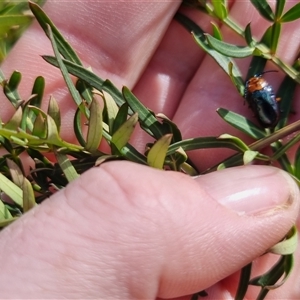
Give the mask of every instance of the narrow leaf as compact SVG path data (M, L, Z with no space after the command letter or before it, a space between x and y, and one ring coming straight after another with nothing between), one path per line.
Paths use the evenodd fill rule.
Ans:
M128 142L138 121L138 115L139 114L135 113L124 123L120 126L118 130L114 133L111 139L111 143L120 151Z
M29 182L27 178L24 177L23 180L22 188L23 192L23 211L24 213L28 211L34 207L36 205L34 193L31 183Z
M55 123L59 133L60 130L61 122L60 110L57 102L53 96L51 94L48 106L47 114L53 119Z
M168 148L172 139L172 134L166 134L156 141L149 151L147 157L147 161L149 165L150 166L159 169L163 169L165 159Z
M286 76L280 85L280 86L277 92L277 96L281 99L279 103L280 105L280 111L281 111L280 115L280 119L276 127L277 129L282 128L286 125L290 116L292 108L295 90L297 86L297 83L292 79L288 76Z
M285 255L292 254L296 251L298 242L298 238L297 229L294 225L289 232L284 240L278 243L269 249L268 253L269 252L280 255Z
M285 4L286 1L284 0L277 0L276 2L275 15L276 19L280 19L283 12L283 11Z
M80 79L78 79L75 86L76 88L79 92L81 96L86 102L88 105L88 107L91 103L93 98L92 87L84 81ZM92 69L90 68L89 68L90 70Z
M23 183L23 180L24 176L21 170L17 164L13 161L10 159L6 159L7 165L9 169L10 174L13 182L19 187L21 188Z
M38 76L35 80L32 90L31 94L36 96L30 100L30 104L37 107L41 107L41 105L44 93L45 85L45 80L42 76Z
M198 137L196 138L186 139L175 143L170 145L169 150L168 148L167 156L170 155L174 154L176 150L180 147L185 151L195 150L199 149L216 148L227 148L235 150L243 153L245 151L245 147L242 149L234 142L230 139L225 138L209 137Z
M244 32L245 38L246 41L248 46L251 47L255 46L253 45L254 43L251 30L250 23L248 23L246 27Z
M1 226L1 222L4 220L8 220L12 218L12 216L10 212L1 200L0 201L0 228Z
M233 60L228 57L224 55L223 55L215 50L209 45L205 36L205 33L197 24L187 17L179 13L175 14L175 19L180 23L190 32L191 32L197 44L216 61L223 70L229 75L229 70L228 66L232 63L231 73L232 71L233 76L237 78L242 76L237 66Z
M23 194L22 189L15 184L11 181L5 176L1 173L0 174L0 190L1 190L6 194L17 204L21 207L23 206Z
M248 286L251 274L252 267L252 263L249 263L249 264L242 268L239 278L239 283L237 291L235 296L235 300L237 300L244 299L247 291L248 290Z
M119 106L120 106L125 102L123 98L122 94L109 80L105 80L105 81L89 70L79 65L73 63L67 60L62 59L64 60L62 60L69 73L79 78L89 84L96 89L100 91L103 90L107 91L114 99L118 105ZM42 56L44 60L54 66L59 67L58 63L56 58L51 56Z
M17 130L19 128L22 118L22 109L20 106L15 112L8 122L2 127L8 130Z
M42 10L40 6L35 3L31 1L27 1L29 2L29 6L36 19L39 23L41 27L49 38L49 25L50 27L57 44L58 50L62 55L62 56L68 60L76 63L80 66L81 62L79 58L76 53L66 40L43 10Z
M266 0L251 0L252 3L256 8L262 17L263 17L269 21L271 21L271 23L274 19L274 14L271 8L267 2Z
M223 38L222 39L222 34L219 27L218 26L218 25L213 22L211 22L213 29L213 37L221 41Z
M83 113L87 114L86 109L86 107L81 105L82 104L82 100L69 75L67 69L64 64L60 56L55 39L54 38L51 29L51 28L48 24L49 33L49 37L51 41L53 50L63 77L65 81L69 91L74 101L78 107L82 109Z
M252 162L256 158L259 153L258 151L247 150L244 152L243 159L244 165L246 165Z
M237 149L239 149L244 152L245 151L250 150L248 146L240 139L234 136L227 134L223 134L219 136L218 139L225 139L229 141L230 142L231 142L236 145Z
M113 134L119 129L122 124L126 122L128 115L128 105L129 104L125 103L119 108L119 110L115 118L113 125L112 134Z
M4 81L2 82L4 93L6 96L10 101L14 107L18 107L20 102L21 98L17 90L17 89L22 77L21 73L17 71L14 71L11 76L8 82Z
M223 2L224 1L216 0L212 0L212 3L214 8L214 12L217 17L222 20L226 18L228 14L227 8L226 7Z
M162 130L162 126L157 120L151 111L148 110L133 94L127 87L123 87L123 94L126 101L132 110L133 111L138 113L139 119L140 124L142 128L152 135L157 139L164 135L164 131Z
M46 121L44 117L41 113L39 113L36 118L33 126L32 135L36 136L42 139L45 139L47 136L47 128Z
M270 46L271 53L275 54L277 49L278 44L281 31L281 23L277 22L275 22L272 26L272 35L271 48Z
M14 26L18 26L27 25L31 22L32 18L31 16L21 15L0 15L0 37L5 37L10 29Z
M266 133L259 127L243 116L223 108L219 108L218 110L217 108L217 112L222 118L222 119L234 127L238 129L254 139L260 139L266 136Z
M113 134L113 127L115 119L118 113L119 108L111 95L105 91L103 91L103 97L105 104L105 109L108 121L109 131L110 134Z
M226 43L217 39L212 36L206 33L206 37L210 46L217 51L226 56L231 57L240 58L244 58L252 55L254 50L254 48L253 47L245 46L239 46L232 44Z
M97 98L93 98L90 108L90 114L88 130L86 144L85 149L90 152L93 153L97 151L101 141L102 137L102 111L101 107Z
M299 145L295 155L294 168L294 174L296 178L300 180L300 147Z
M282 22L290 22L296 20L300 18L300 3L298 3L295 5L282 16L280 20Z
M55 155L60 166L68 181L69 182L73 181L74 180L79 177L79 176L74 167L70 161L67 155L55 151Z
M180 131L177 125L173 122L165 115L161 113L159 113L155 116L158 118L162 119L163 123L163 124L167 125L168 129L167 131L170 133L172 133L172 142L174 143L179 141L182 140L182 136Z
M78 107L77 109L74 116L73 125L75 135L77 139L81 146L85 147L86 143L85 139L82 132L82 127L81 129L82 124L81 119L82 113Z

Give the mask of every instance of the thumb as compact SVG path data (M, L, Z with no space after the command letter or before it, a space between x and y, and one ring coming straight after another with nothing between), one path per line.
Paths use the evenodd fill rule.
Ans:
M206 288L236 271L264 252L283 237L295 221L299 207L299 196L297 186L285 173L275 168L260 166L247 166L215 172L195 179L175 172L158 171L154 169L126 162L110 162L89 171L45 202L25 215L19 220L1 232L0 247L0 284L1 296L5 298L90 298L115 299L120 297L124 299L154 299L158 297L176 297L193 293Z

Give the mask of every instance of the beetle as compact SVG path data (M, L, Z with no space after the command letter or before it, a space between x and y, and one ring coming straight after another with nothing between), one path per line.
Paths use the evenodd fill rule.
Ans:
M271 70L256 74L250 78L246 81L245 86L244 97L261 125L266 128L274 128L277 124L279 120L280 114L279 104L280 98L276 98L276 96L271 85L261 76L268 72L278 72L274 70Z

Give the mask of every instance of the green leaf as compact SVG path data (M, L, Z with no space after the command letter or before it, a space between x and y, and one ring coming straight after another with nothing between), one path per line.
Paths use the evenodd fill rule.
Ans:
M259 153L258 151L246 150L244 153L243 157L243 161L244 165L250 164L258 155Z
M109 93L114 99L118 105L119 106L120 106L125 102L122 94L109 80L105 80L105 81L89 70L84 68L84 67L77 65L69 61L63 59L63 62L69 73L75 76L84 81L96 89L100 91L103 90ZM51 56L42 56L44 60L51 64L52 65L57 67L59 66L56 58Z
M105 91L103 91L103 97L105 104L105 109L108 121L109 131L110 134L113 134L113 127L115 119L118 113L119 108L111 95Z
M0 228L1 226L1 222L4 220L8 220L12 218L12 216L10 212L1 200L0 201Z
M73 181L74 180L79 177L79 176L74 167L68 158L68 156L59 152L55 151L55 155L60 166L68 181L69 182Z
M124 123L116 130L111 139L111 143L120 151L128 142L131 136L138 121L138 115L139 114L135 113Z
M45 84L45 80L42 76L38 76L35 80L31 93L32 95L28 104L40 108L41 106L42 101L44 92ZM24 129L28 127L30 129L28 130L32 130L31 123L32 125L35 121L36 116L31 109L27 113L26 120L26 124L25 124L21 127Z
M158 118L162 119L163 123L163 124L167 125L168 129L167 131L170 133L172 133L172 143L178 142L178 141L182 140L182 136L180 131L177 125L173 122L165 115L161 113L159 113L155 116Z
M112 134L113 134L119 129L122 124L126 122L128 114L128 105L129 104L125 103L119 108L119 110L115 118L113 125Z
M15 112L8 122L2 127L8 130L17 130L19 128L22 118L22 109L20 106Z
M37 107L41 107L41 105L43 98L45 86L45 80L42 76L38 76L35 80L32 90L31 94L34 95L34 98L31 98L30 103L32 105Z
M264 137L266 137L266 133L259 127L243 116L223 108L219 108L218 110L217 108L217 112L221 117L222 119L234 127L243 132L249 136L255 139L260 139Z
M32 18L31 16L21 15L0 15L0 37L2 38L6 36L8 32L12 27L17 26L27 25L31 22Z
M62 60L58 51L57 45L52 33L51 28L48 24L49 33L49 37L51 41L53 50L63 77L65 81L69 91L73 99L76 104L82 111L87 117L88 115L86 106L82 105L82 101L81 97L79 93L75 87Z
M33 208L36 204L35 199L34 192L31 184L26 177L23 177L23 182L22 186L23 194L23 211L24 213L28 211Z
M47 114L53 119L56 125L58 132L60 132L61 121L60 110L57 102L53 96L51 94L48 106Z
M82 132L81 123L82 125L81 119L82 113L78 107L77 109L74 116L73 123L74 132L77 139L81 146L85 147L86 143L85 139Z
M238 78L242 78L242 76L235 62L228 57L224 55L223 55L215 50L208 44L207 39L205 35L205 33L197 24L187 17L179 13L175 14L175 19L180 23L190 32L191 32L197 44L216 61L223 70L230 76L229 73L229 65L232 64L231 71L234 77Z
M22 189L15 184L11 181L5 176L1 173L0 174L0 190L1 190L11 198L12 200L13 201L21 207L23 207L23 194Z
M218 25L213 22L211 22L213 29L213 37L221 41L223 38L222 39L222 34L219 27L218 26Z
M278 44L281 31L281 23L277 22L275 22L272 26L272 35L271 48L270 46L271 53L275 54L277 49Z
M97 98L94 98L91 104L90 110L90 114L88 130L86 144L85 149L93 154L94 153L98 150L102 137L102 110Z
M240 58L244 58L252 55L254 50L254 48L253 47L245 46L239 46L232 44L226 43L217 39L212 36L206 33L206 37L208 42L211 47L220 53L226 56L231 57Z
M245 90L245 85L243 80L241 76L239 75L235 75L234 68L233 64L230 62L228 66L228 74L233 84L234 84L237 89L239 93L243 98Z
M274 144L276 145L272 147L274 154L272 155L272 159L274 160L278 160L281 165L282 163L282 168L292 174L293 174L293 170L292 169L291 164L286 154L292 147L299 144L300 138L300 133L298 133L286 143L283 146L282 143L279 141L278 141Z
M17 90L17 89L22 77L21 73L17 71L14 71L11 76L8 82L4 81L2 81L2 82L4 93L9 100L15 108L18 107L21 100L21 98Z
M281 22L290 22L296 20L300 18L300 3L298 3L295 5L284 14L280 19Z
M253 47L254 45L254 41L252 35L251 28L250 24L252 23L248 23L244 31L245 41L246 39L247 44L249 47Z
M286 1L284 0L277 0L276 2L275 17L277 20L280 19L281 15L282 15L285 4Z
M164 135L164 132L161 125L151 111L146 108L133 94L127 87L123 87L123 94L126 101L132 110L133 112L137 112L139 117L139 121L142 128L147 132L152 135L157 139Z
M81 62L79 58L76 53L56 27L50 19L41 8L41 7L31 1L27 1L29 2L29 6L36 19L39 23L41 27L49 38L51 39L50 36L50 32L54 33L53 34L52 41L54 37L55 38L55 44L57 44L57 47L59 52L62 56L68 60L76 63L81 66ZM50 26L51 30L49 32L49 28ZM53 41L50 42L53 44Z
M32 135L36 136L42 139L45 139L47 135L47 127L46 122L44 116L40 113L39 113L36 118L34 124L32 132Z
M120 154L126 158L127 160L141 164L146 165L147 165L146 158L146 157L139 152L133 147L129 144L125 145L120 151Z
M269 249L268 252L280 255L287 255L295 253L296 249L297 249L298 239L297 229L294 225L289 232L284 240L278 243Z
M47 123L47 138L46 136L47 143L49 143L58 146L63 146L63 144L61 139L58 133L58 131L55 123L53 119L48 115L46 119Z
M7 167L8 165L9 170L12 180L17 186L21 188L23 183L23 180L24 176L21 170L17 164L12 160L10 159L6 159Z
M216 0L212 0L212 5L213 3L214 10L213 10L215 14L218 18L222 20L226 18L228 14L227 8L226 7L223 2L224 1Z
M287 255L285 256L281 256L281 257L277 263L268 271L264 274L260 276L254 278L250 280L249 284L253 285L260 286L262 287L261 291L256 299L261 300L265 298L270 289L273 289L278 287L282 285L286 280L290 274L292 270L294 262L293 261L293 255ZM281 282L277 283L277 281L283 276Z
M229 134L223 134L219 136L218 139L224 139L232 143L232 144L236 145L236 148L243 152L249 150L250 150L248 146L240 139L236 137Z
M14 217L9 219L3 220L1 220L0 223L0 228L3 228L14 222L14 221L18 219L18 217Z
M76 82L75 86L76 88L79 92L81 96L86 102L89 105L87 105L88 107L91 103L93 98L92 87L88 84L82 80L80 79L79 78Z
M150 166L159 169L163 169L164 163L166 156L167 151L172 139L172 134L166 134L156 141L149 151L147 157L147 161L149 165Z
M251 2L255 7L258 11L262 17L263 17L267 20L273 22L274 20L274 14L271 8L267 2L266 0L251 0Z
M195 138L192 138L180 141L170 145L169 150L168 148L167 156L174 154L180 147L185 151L210 148L227 148L235 150L243 153L245 151L245 147L241 148L232 139L228 138L220 137L222 138L214 137L199 137Z
M297 83L288 76L286 76L282 82L279 88L277 93L277 97L281 99L279 103L280 105L281 114L280 115L280 119L276 127L277 129L282 128L287 124L292 108L293 101L295 90L297 86Z
M300 180L300 146L299 146L295 154L294 169L294 174L296 178Z
M181 148L181 147L177 149L173 155L169 157L170 161L170 164L169 164L172 170L178 171L182 170L183 164L187 161L188 157L186 152ZM192 171L192 175L189 173L187 174L194 176L196 172L190 167L189 170L186 168L184 170L185 172L190 171ZM185 167L187 167L187 164L184 166Z
M245 296L248 289L248 284L250 279L252 267L252 263L249 263L249 264L242 268L239 278L239 283L237 291L235 295L235 300L245 299Z

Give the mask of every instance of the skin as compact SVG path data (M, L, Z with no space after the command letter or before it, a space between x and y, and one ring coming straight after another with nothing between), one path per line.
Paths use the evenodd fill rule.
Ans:
M263 253L282 238L297 219L299 211L299 190L293 181L283 172L272 167L250 166L229 169L193 179L181 174L160 171L126 162L111 162L87 172L77 180L0 233L0 284L1 296L5 298L66 298L137 299L174 298L189 299L190 294L206 289L209 295L207 299L233 299L238 281L238 270ZM180 2L95 2L77 1L73 3L48 1L44 9L77 51L85 66L92 66L94 72L103 78L109 78L119 87L128 86L145 105L156 112L162 112L174 120L186 138L198 136L217 136L225 132L246 138L223 122L215 113L216 108L223 107L251 117L252 112L242 105L241 99L227 77L210 57L206 56L195 44L188 33L172 18L180 6ZM2 69L7 76L15 69L21 71L24 79L19 90L25 99L30 95L31 83L38 74L46 78L45 109L50 94L58 100L62 114L62 137L70 141L74 140L72 123L75 107L69 97L59 71L44 62L39 55L52 53L50 43L35 23L25 34L2 65ZM259 17L248 1L230 2L232 17L244 26L251 21L253 34L259 37L268 24ZM278 55L288 63L293 63L299 47L299 21L285 25ZM299 283L300 269L297 250L294 274L283 287L270 293L267 299L300 299ZM210 150L191 153L191 158L201 171L229 155L229 151L214 151ZM180 10L196 21L206 31L211 27L206 16L186 8ZM256 260L253 274L261 274L275 260L271 255ZM150 139L137 129L132 142L140 151ZM0 94L2 121L8 120L14 110ZM227 29L222 28L225 41L236 43L242 42ZM275 89L282 78L282 74L270 73L268 77ZM249 60L243 60L238 64L245 75ZM258 289L250 288L246 299L254 299ZM295 101L295 111L300 112L299 101ZM290 121L299 118L297 112Z

